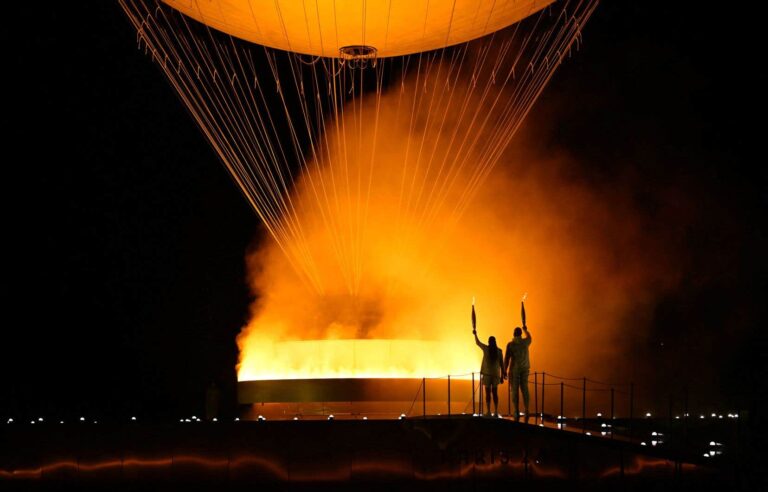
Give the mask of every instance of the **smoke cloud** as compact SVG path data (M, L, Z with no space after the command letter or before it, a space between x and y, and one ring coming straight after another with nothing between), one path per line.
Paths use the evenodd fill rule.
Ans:
M256 245L248 255L249 281L255 297L250 321L237 338L240 349L239 379L315 376L456 374L479 370L480 352L474 345L469 317L472 298L477 299L478 333L482 340L493 334L503 347L520 324L520 299L527 291L526 312L534 342L531 349L532 369L557 374L616 379L622 358L643 335L652 318L655 300L679 281L674 259L658 236L647 233L653 226L630 200L625 186L598 189L572 172L579 167L568 157L540 147L527 131L519 132L489 175L467 200L486 150L497 143L490 132L465 127L456 99L476 97L464 86L452 87L454 98L423 105L413 104L420 91L412 79L409 86L383 94L378 107L375 96L326 127L322 151L296 182L291 199L304 240L290 245L290 256L269 240ZM397 355L358 370L328 351L349 349L349 345L302 346L297 340L410 340L415 342L389 349ZM455 127L478 139L462 165L455 164ZM302 266L322 289L314 289L290 258L305 258ZM356 365L377 346L359 345ZM402 372L386 366L394 360L406 367Z

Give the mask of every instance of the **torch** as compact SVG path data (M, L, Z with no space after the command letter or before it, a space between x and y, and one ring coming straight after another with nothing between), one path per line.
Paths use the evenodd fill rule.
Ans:
M475 298L473 297L472 303L471 318L473 330L473 334L476 334L476 324L475 303Z
M524 303L527 298L527 293L525 293L522 298L521 303L521 310L522 326L526 328L526 317Z

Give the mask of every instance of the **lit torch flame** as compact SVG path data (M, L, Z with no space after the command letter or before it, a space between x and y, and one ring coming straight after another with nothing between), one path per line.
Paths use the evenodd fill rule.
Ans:
M524 303L527 298L528 293L526 291L523 296L521 302L521 313L522 323L523 327L526 327L526 315L525 310Z

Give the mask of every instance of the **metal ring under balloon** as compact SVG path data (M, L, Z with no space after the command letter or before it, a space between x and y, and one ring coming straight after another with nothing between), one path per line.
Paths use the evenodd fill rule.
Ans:
M351 68L366 68L370 62L371 67L376 67L377 54L377 50L374 46L360 45L350 45L339 48L339 57L343 62L345 64Z

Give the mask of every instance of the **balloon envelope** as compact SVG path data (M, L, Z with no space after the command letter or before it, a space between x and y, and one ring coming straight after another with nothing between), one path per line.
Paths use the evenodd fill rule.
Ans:
M162 0L168 5L213 28L242 39L278 49L317 56L338 57L340 48L347 46L364 45L376 47L379 57L389 57L431 50L465 42L506 27L544 8L554 0L369 0Z

